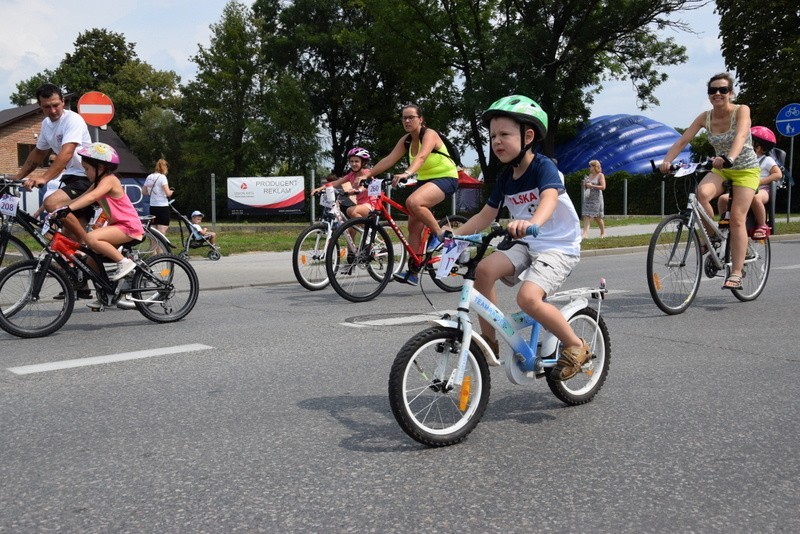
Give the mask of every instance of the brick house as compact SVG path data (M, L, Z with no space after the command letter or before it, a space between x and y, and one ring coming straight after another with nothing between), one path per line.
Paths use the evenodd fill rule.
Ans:
M31 104L0 111L0 174L14 175L18 172L30 152L34 149L43 117L38 104ZM113 130L110 128L98 130L97 139L114 147L120 155L121 163L115 174L123 180L128 195L137 206L141 203L142 198L140 185L149 172ZM22 206L31 213L40 205L40 191L32 191L23 195ZM29 176L41 175L46 167L42 166ZM90 134L95 138L94 128L90 126ZM64 98L68 105L70 100L68 96ZM48 164L48 158L45 158L44 165Z
M43 116L37 103L0 111L0 174L15 174L24 162L27 156L35 146ZM98 137L99 141L109 144L117 150L120 156L121 164L116 173L121 178L144 178L150 173L110 127L104 130L100 128ZM32 177L42 173L44 167L33 172Z

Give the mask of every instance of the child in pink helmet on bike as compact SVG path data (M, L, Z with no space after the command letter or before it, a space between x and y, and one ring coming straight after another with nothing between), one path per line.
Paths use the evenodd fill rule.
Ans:
M134 268L136 263L120 254L118 247L133 240L140 240L143 236L144 230L135 208L128 197L119 179L114 173L120 162L119 156L112 146L102 143L94 143L80 148L76 151L82 157L82 165L91 184L88 190L65 207L54 212L53 217L64 218L74 211L98 203L107 217L108 225L91 231L85 235L85 242L88 247L117 264L116 272L109 278L113 281L123 278ZM88 306L99 309L100 303L95 301Z
M370 153L362 147L354 147L347 152L348 161L351 171L344 176L328 183L313 190L314 194L328 187L339 187L344 186L345 191L348 192L348 197L340 201L340 208L349 218L366 217L372 209L366 187L361 185L361 181L368 176L368 167L370 159Z
M780 180L783 174L777 163L768 153L777 143L775 135L769 128L762 126L755 126L750 129L754 150L758 159L760 170L759 188L752 201L751 206L756 226L752 235L753 239L758 240L765 239L770 235L771 229L766 223L766 210L765 205L769 202L770 186L771 182ZM728 210L729 194L722 194L718 200L718 210L722 217ZM722 219L719 224L725 224Z

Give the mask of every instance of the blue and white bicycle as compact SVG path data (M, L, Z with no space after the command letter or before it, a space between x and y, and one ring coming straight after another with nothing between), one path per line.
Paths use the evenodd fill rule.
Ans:
M468 261L456 317L446 315L434 321L435 325L419 333L406 342L395 358L389 378L389 399L394 416L405 432L418 442L434 447L451 445L462 441L477 425L487 406L490 388L489 366L502 366L511 382L518 385L530 385L543 377L555 396L567 405L579 405L591 401L601 388L609 371L611 347L608 330L600 313L601 303L607 291L603 279L597 288L582 288L558 292L548 297L549 302L565 302L560 310L578 336L586 340L593 354L577 375L567 381L555 381L548 376L555 365L561 348L559 340L534 319L522 311L507 316L474 287L476 269L494 238L506 236L498 248L510 248L514 243L503 228L496 228L486 235L454 236L455 240L478 246L474 257ZM511 347L511 352L501 359L473 328L469 313L471 309L494 326L499 337ZM529 328L531 335L523 338L523 331ZM590 306L590 299L596 301L596 307Z

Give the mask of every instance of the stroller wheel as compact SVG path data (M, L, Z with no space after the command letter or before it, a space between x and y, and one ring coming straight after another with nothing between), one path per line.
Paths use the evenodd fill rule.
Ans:
M179 257L184 260L189 261L189 256L188 252L184 251L179 254Z
M211 250L208 254L207 256L210 260L215 261L219 260L221 256L219 252L216 250Z

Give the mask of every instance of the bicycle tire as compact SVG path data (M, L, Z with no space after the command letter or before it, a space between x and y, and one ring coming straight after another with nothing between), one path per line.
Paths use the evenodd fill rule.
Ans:
M134 258L145 260L156 255L170 253L170 246L162 240L163 239L156 234L151 232L150 229L145 229L141 243L135 245L130 247L130 250Z
M195 271L189 262L177 256L170 254L163 254L152 257L145 261L146 270L137 266L131 285L131 295L138 311L149 320L159 323L169 323L181 320L191 312L196 303L199 293L199 282Z
M15 263L0 272L0 328L15 336L23 338L36 338L46 336L60 329L68 320L73 310L75 298L71 283L61 269L50 266L45 273L36 273L40 260L34 259ZM33 300L31 295L32 283L36 276L43 276L38 299ZM53 297L62 292L64 296L62 301Z
M0 270L18 262L33 259L33 255L30 249L22 240L15 236L8 234L4 244L0 242Z
M316 223L304 229L294 243L292 255L292 265L295 278L305 288L311 291L321 290L329 285L329 280L325 266L325 254L328 242L327 237L328 225L324 223Z
M386 230L369 218L356 218L348 221L338 227L334 232L328 245L325 262L327 274L332 287L342 297L352 302L365 302L373 299L383 291L391 279L394 259L392 243ZM355 248L350 250L349 243Z
M427 269L431 278L436 286L446 292L457 292L461 290L463 286L464 279L467 269L465 264L455 263L451 271L447 277L439 278L436 275L437 268L442 252L442 248L430 254L427 263ZM447 217L438 222L440 226L450 225L453 228L457 228L467 222L467 218L462 216L455 215Z
M593 356L575 376L565 381L557 381L549 378L550 367L546 371L546 379L551 392L560 400L566 404L574 406L590 402L597 394L602 387L606 379L610 368L611 348L610 336L604 319L600 317L595 309L587 307L577 312L568 319L568 323L578 337L585 339L589 345ZM560 353L562 346L559 342L554 358Z
M748 238L748 245L742 277L742 289L737 289L732 291L735 297L739 300L745 302L754 300L763 292L768 278L771 264L771 249L769 237L763 240L755 240ZM752 258L748 259L752 254Z
M392 246L394 253L394 265L393 272L396 273L403 271L405 268L407 260L407 252L404 245L399 238L392 241ZM380 224L384 229L391 228L391 227L387 221L381 221ZM391 236L391 235L387 229L387 234Z
M654 302L664 313L671 315L682 313L690 306L698 292L702 273L701 266L702 260L698 238L693 228L687 226L687 219L682 215L673 215L661 221L653 233L648 249L647 260L647 280L649 291ZM682 261L686 253L686 262Z
M460 443L477 426L487 406L491 387L491 378L485 357L478 345L471 342L465 373L465 381L459 386L447 383L458 363L462 334L457 328L431 327L417 334L406 342L397 355L391 369L388 387L390 404L394 417L405 433L418 442L431 447L440 447ZM464 410L459 404L463 396L465 400Z

